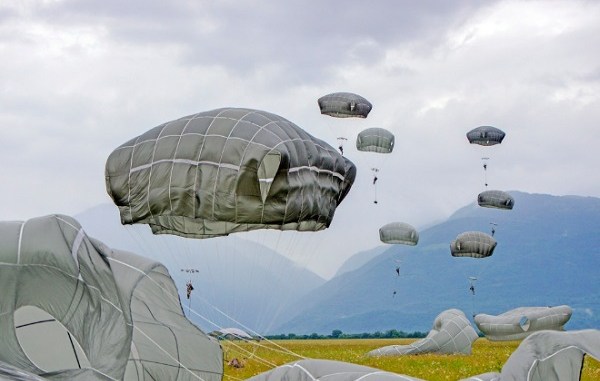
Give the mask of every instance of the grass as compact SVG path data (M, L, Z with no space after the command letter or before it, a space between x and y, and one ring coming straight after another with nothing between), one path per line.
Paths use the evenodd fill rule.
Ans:
M519 345L520 341L502 342L492 342L482 338L473 343L472 355L444 355L430 354L372 358L364 355L369 351L386 345L411 343L415 339L343 339L321 340L282 340L269 343L264 341L258 344L239 341L222 341L226 361L236 358L243 362L244 368L237 368L224 364L225 374L224 380L243 380L279 365L300 359L285 352L290 351L305 357L312 358L337 360L364 365L392 372L419 378L430 381L445 380L457 380L486 372L499 371L510 355ZM586 356L581 380L585 381L600 380L600 362Z

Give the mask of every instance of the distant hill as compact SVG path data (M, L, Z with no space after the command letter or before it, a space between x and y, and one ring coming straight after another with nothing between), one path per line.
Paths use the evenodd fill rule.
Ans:
M460 209L445 221L420 232L420 243L416 246L393 245L382 253L360 253L358 261L373 254L373 259L353 271L343 272L304 297L292 312L285 312L291 320L274 328L277 333L330 333L334 328L350 333L395 329L407 331L428 331L436 315L447 308L459 308L469 316L473 313L497 314L520 306L569 305L575 310L566 329L600 328L600 198L530 194L512 191L516 207L511 211L483 208L474 203ZM461 232L472 230L490 232L490 222L497 223L495 237L499 241L493 256L486 259L456 258L450 255L449 244ZM469 291L468 276L477 276L475 297ZM400 260L400 277L395 272L396 260Z
M377 247L370 250L362 251L354 255L345 261L340 267L334 276L338 276L344 273L355 270L361 267L382 253L390 247L382 246Z
M322 278L272 250L257 243L239 238L234 235L224 238L200 239L186 239L170 235L153 235L147 225L121 226L117 208L110 204L103 204L75 216L89 236L99 239L110 247L126 250L160 261L168 268L178 287L182 304L189 318L206 331L212 331L219 327L241 327L237 322L224 316L229 315L243 325L262 334L266 332L273 326L281 323L281 312L287 304L296 305L298 298L326 282ZM191 279L194 287L191 300L187 300L185 294L185 283ZM198 269L197 273L186 272L181 269Z

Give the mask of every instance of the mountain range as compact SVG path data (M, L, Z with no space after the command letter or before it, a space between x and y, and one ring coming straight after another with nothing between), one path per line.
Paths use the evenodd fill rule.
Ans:
M445 221L420 232L420 240L417 246L393 245L355 270L343 273L304 296L300 302L302 309L285 323L275 328L278 332L311 333L330 333L334 328L350 333L395 329L407 331L428 331L436 315L449 308L460 308L468 316L479 313L497 314L522 306L570 305L574 312L567 328L576 329L600 326L600 199L591 197L555 196L514 192L515 205L513 210L483 208L474 203L461 208ZM462 231L482 231L490 234L492 225L496 230L494 238L499 242L492 256L480 259L451 257L449 245ZM469 277L474 277L475 294L471 294ZM368 253L361 253L360 257L368 257ZM398 266L400 274L395 273Z
M478 313L497 314L521 306L570 305L574 312L566 329L597 328L600 323L600 198L544 195L510 191L516 202L513 210L484 209L473 202L458 210L446 220L421 231L418 246L384 245L358 253L341 266L336 275L328 281L261 244L234 235L206 240L183 239L175 236L154 236L145 225L121 226L116 206L104 204L75 216L90 235L113 247L127 250L156 259L167 266L181 291L181 300L186 314L204 330L233 326L264 334L285 333L308 334L312 333L327 334L337 329L347 333L373 332L393 329L428 332L436 315L449 308L459 308L469 316ZM493 225L498 244L493 255L484 259L451 257L449 246L459 233L472 230L490 233ZM186 281L192 281L194 288L191 300L185 297ZM474 277L475 295L469 289L469 277ZM360 239L360 237L339 237L339 239Z

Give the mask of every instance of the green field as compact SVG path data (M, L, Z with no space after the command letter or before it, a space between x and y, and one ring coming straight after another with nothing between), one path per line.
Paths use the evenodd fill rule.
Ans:
M342 339L320 340L281 340L270 342L262 341L258 344L239 341L222 341L225 360L225 380L242 380L282 364L300 359L284 352L289 351L308 358L329 359L355 363L431 381L442 380L457 380L486 372L499 371L510 355L519 345L519 341L505 342L492 342L482 338L474 342L472 355L407 355L395 357L369 358L365 356L368 351L386 345L411 343L415 339ZM581 379L585 381L600 380L600 363L587 355ZM234 358L241 360L244 368L234 368L226 363Z

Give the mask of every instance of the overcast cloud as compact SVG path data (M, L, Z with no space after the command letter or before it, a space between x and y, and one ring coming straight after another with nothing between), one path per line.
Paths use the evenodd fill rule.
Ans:
M0 3L0 174L0 215L3 220L25 219L51 213L75 214L109 200L104 184L104 164L109 153L120 144L159 124L188 114L227 106L255 108L277 113L333 145L340 134L349 138L345 154L358 166L359 176L348 198L341 205L330 229L310 237L311 244L294 244L298 258L315 242L333 253L306 260L309 267L328 277L343 259L358 251L378 245L377 227L391 221L405 221L418 227L447 217L456 209L472 201L483 188L482 156L490 156L488 178L491 188L560 195L571 194L600 197L599 155L600 127L600 2L592 1L237 1L113 1L10 0ZM366 120L336 119L320 115L316 101L322 95L337 91L352 91L372 101L374 109ZM358 130L375 126L387 128L395 133L397 145L391 155L360 154L351 146ZM464 133L480 125L494 125L508 133L503 145L485 148L468 144ZM377 191L380 204L374 206L370 167L381 168ZM299 238L284 235L282 240L306 240L306 234Z

